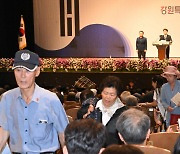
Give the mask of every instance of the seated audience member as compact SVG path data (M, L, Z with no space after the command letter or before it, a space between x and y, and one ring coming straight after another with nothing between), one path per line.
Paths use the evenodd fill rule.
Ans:
M141 100L142 96L140 93L134 93L133 96L135 96L137 98L138 102Z
M143 152L139 149L138 148L131 145L112 145L108 147L101 153L104 154L144 154L144 152Z
M80 102L81 104L85 101L90 98L94 98L94 94L93 91L90 90L90 89L86 89L82 91L80 95Z
M179 136L174 147L174 149L173 154L180 154L180 136Z
M76 102L80 102L80 96L81 92L77 92L75 96Z
M125 104L125 100L127 96L131 95L132 94L128 91L123 91L120 96L120 98L123 104Z
M67 101L76 101L75 97L76 93L74 92L69 92L67 96Z
M76 93L76 96L75 96L78 101L78 102L82 103L84 98L84 100L85 100L89 98L92 98L97 96L97 90L95 89L84 89L83 91L79 92ZM82 98L80 100L80 94Z
M70 87L68 91L68 92L72 92L77 93L77 92L76 88L72 87Z
M126 111L123 112L119 117L116 124L116 127L118 131L120 139L126 144L138 144L145 145L146 143L147 138L149 137L150 131L150 118L143 112L139 110L130 108Z
M101 95L102 95L102 99L97 102L96 109L100 109L102 116L101 120L104 126L106 126L107 133L108 137L107 139L106 146L113 144L122 144L122 142L119 138L118 133L116 129L116 122L120 114L128 108L120 101L120 100L118 96L120 95L121 89L120 79L117 77L113 76L109 76L105 78L100 85Z
M95 98L89 98L83 102L81 108L78 110L77 115L77 119L83 119L90 118L94 119L99 122L101 122L101 114L100 110L95 108L97 101L97 99Z
M140 106L149 108L152 107L156 107L157 106L157 102L156 104L153 99L154 93L154 91L150 91L148 92L143 96L142 97L139 101L139 104Z
M137 106L138 102L138 99L134 96L132 95L130 95L126 97L125 102L126 104L125 105L129 107L132 106Z
M94 109L94 108L97 102L97 99L94 98L94 94L90 89L87 89L83 90L80 94L80 102L82 105L81 107L77 113L77 117L78 119L82 119L87 118L87 114L88 115L95 110Z
M90 89L93 93L95 97L97 94L97 90L95 89Z
M102 146L103 148L106 138L106 131L104 126L100 123L99 123L92 119L83 119L81 120L77 120L72 122L68 124L67 128L65 130L65 145L63 149L64 154L98 154L103 150Z
M54 92L57 96L61 102L62 105L64 102L64 96L60 93L61 92L56 89L58 88L52 88L54 89L50 89L50 91Z
M136 92L135 82L132 80L131 79L126 87L126 89L128 92L129 90L131 94L137 93Z

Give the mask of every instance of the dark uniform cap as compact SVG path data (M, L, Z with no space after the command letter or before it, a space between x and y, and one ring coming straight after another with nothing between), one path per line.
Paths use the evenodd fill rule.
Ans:
M21 51L17 51L15 55L13 67L12 69L18 68L21 67L19 68L24 68L29 71L33 71L38 67L39 63L39 56L35 53L28 50L19 50Z

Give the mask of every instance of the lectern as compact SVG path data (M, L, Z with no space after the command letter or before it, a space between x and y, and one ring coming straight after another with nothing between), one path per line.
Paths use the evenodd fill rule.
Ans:
M166 48L171 44L168 42L164 42L160 41L152 44L154 45L152 46L156 46L158 50L158 56L159 60L162 60L166 58L165 54L166 56Z

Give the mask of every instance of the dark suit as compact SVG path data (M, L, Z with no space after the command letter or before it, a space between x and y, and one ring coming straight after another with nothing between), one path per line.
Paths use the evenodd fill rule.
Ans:
M167 35L166 39L164 35L160 35L160 37L159 41L164 40L169 41L167 42L172 42L172 39L170 35ZM169 45L166 49L166 58L169 59L169 55L170 47Z
M147 50L147 39L144 37L140 38L139 36L136 40L136 50L138 50L138 58L141 59L141 55L145 61L145 58L146 52L143 51Z

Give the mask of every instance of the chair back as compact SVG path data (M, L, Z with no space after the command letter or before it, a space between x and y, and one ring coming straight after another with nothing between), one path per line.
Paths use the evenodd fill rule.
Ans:
M65 106L70 105L80 105L80 103L78 103L75 101L66 101L62 104Z
M66 110L66 113L67 115L72 117L74 121L75 120L77 119L77 113L79 109L80 108L73 108Z
M74 105L67 105L69 106L64 106L65 111L72 108L80 108L80 106Z
M169 150L165 149L152 146L146 146L136 145L136 147L140 149L140 150L144 152L144 154L171 154L171 152Z
M71 116L67 115L67 117L69 121L69 122L73 122L73 118Z
M65 110L72 108L80 108L81 106L81 104L74 101L67 101L65 102L64 102L63 106Z
M177 140L177 139L180 135L180 133L178 132L166 133L168 132L162 132L158 133L154 133L150 134L150 135L149 139L148 144L151 145L161 148L167 149L171 151L172 152L173 152L174 146Z

